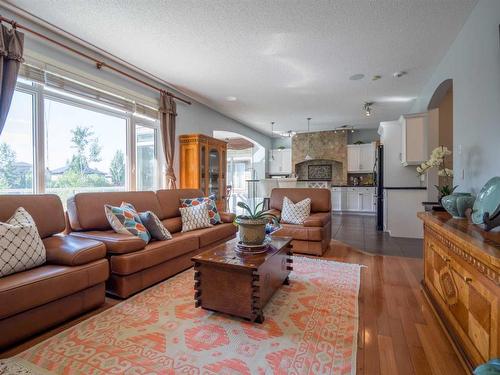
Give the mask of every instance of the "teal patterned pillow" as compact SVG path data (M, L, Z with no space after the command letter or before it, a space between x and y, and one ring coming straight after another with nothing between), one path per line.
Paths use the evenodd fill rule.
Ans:
M207 197L187 198L180 199L181 204L180 208L190 207L200 205L204 202L207 206L208 212L210 219L210 223L213 225L217 224L222 223L221 218L216 206L216 194L212 194Z
M117 207L106 204L105 206L105 214L111 226L115 232L125 234L131 234L136 236L148 243L151 238L150 234L142 223L138 214L133 205L122 201L121 207Z

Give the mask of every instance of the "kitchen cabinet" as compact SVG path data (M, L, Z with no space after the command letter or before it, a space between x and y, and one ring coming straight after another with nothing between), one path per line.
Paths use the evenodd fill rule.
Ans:
M347 145L347 168L349 173L369 173L373 172L375 161L375 143L371 143L369 144Z
M361 204L360 203L360 193L359 193L357 188L348 188L346 197L347 195L346 203L347 201L346 210L349 211L360 211Z
M285 149L275 149L271 150L270 160L269 165L269 174L292 174L292 159L291 148Z
M333 211L344 211L361 212L372 213L376 212L376 206L375 187L334 187L332 190L332 207Z
M342 188L340 187L333 187L331 196L332 202L332 210L335 211L341 211L342 209Z
M401 125L402 135L402 143L400 160L404 166L415 165L419 165L427 159L427 144L426 140L427 136L427 113L419 113L417 114L404 115L400 117L399 121Z

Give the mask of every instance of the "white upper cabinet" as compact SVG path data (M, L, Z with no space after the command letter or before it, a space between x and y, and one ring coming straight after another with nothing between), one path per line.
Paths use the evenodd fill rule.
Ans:
M347 145L347 168L349 173L371 173L373 170L375 162L375 143L371 143L369 144Z
M400 117L399 121L401 125L402 133L401 163L405 166L412 165L420 165L423 161L427 160L427 147L426 143L427 125L427 113L419 113L417 114L404 115Z
M291 148L286 149L274 149L271 151L273 156L274 156L274 160L270 158L269 167L269 174L292 174L292 159Z

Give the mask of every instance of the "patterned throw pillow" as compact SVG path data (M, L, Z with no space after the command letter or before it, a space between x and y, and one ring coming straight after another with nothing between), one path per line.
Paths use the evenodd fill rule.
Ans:
M293 203L289 198L285 196L283 200L283 205L281 215L281 222L291 224L303 224L305 220L309 217L311 208L311 199L307 198L297 203Z
M181 214L182 226L182 232L186 232L198 229L204 228L211 227L209 212L208 208L206 203L202 203L197 205L187 207L183 207L179 208Z
M151 211L148 211L139 213L139 218L140 216L141 221L146 228L149 233L150 233L151 237L157 240L168 240L172 239L172 235L168 230L161 222L159 218Z
M210 223L214 225L222 222L221 218L216 206L216 194L212 194L207 197L190 198L186 198L180 199L181 207L187 207L199 205L206 202L210 218Z
M30 269L43 264L46 262L46 250L37 229L35 222L31 216L23 207L19 207L8 221L4 223L0 221L0 277Z
M121 207L117 207L106 204L104 207L106 216L111 226L115 232L123 234L131 234L140 238L147 243L149 242L151 238L149 233L142 223L138 214L133 205L122 201Z

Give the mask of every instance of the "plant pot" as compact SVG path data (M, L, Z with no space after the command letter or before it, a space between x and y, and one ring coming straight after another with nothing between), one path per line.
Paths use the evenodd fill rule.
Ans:
M266 228L267 220L264 219L260 220L256 220L236 218L235 222L239 228L239 238L243 245L259 245L263 244L266 236Z
M465 218L465 216L467 209L472 208L474 204L475 198L469 193L453 193L453 194L446 196L442 198L442 204L445 209L449 213L455 218L461 219Z

